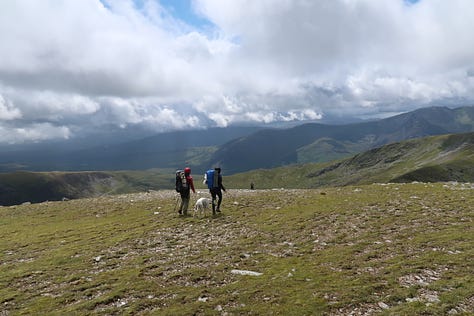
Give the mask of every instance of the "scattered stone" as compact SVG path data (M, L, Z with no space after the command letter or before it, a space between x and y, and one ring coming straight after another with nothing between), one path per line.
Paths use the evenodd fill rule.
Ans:
M234 274L243 275L256 276L260 276L264 273L257 272L246 270L240 270L234 269L230 271L232 272L230 273Z
M420 295L421 298L426 301L431 303L435 303L440 302L440 300L437 294L438 293L424 293Z
M385 309L389 309L389 307L386 303L382 302L379 302L378 305L380 308Z
M116 304L117 307L122 307L126 305L127 305L127 301L125 300L119 300Z

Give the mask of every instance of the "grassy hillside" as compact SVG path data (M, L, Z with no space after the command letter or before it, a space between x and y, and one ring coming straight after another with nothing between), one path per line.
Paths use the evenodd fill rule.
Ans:
M172 178L174 171L170 170L150 170L148 171L128 171L106 172L19 172L4 174L0 174L0 205L12 205L27 202L33 203L47 201L57 201L65 198L70 199L99 196L106 194L115 194L135 192L140 192L162 188L170 188L174 186Z
M474 133L468 133L428 137L395 143L377 148L340 161L322 164L306 164L283 167L266 170L262 169L230 176L224 178L231 187L242 188L248 188L251 181L259 188L313 188L329 186L339 186L355 184L367 184L376 183L421 181L426 182L449 181L474 182Z
M417 184L362 185L320 190L270 190L266 191L230 190L225 194L222 215L202 218L180 217L173 211L176 201L174 192L166 191L6 207L0 207L0 253L2 257L0 268L0 303L2 315L349 315L353 313L359 315L471 315L474 308L474 277L473 185L459 184ZM253 271L262 275L239 275L238 271Z

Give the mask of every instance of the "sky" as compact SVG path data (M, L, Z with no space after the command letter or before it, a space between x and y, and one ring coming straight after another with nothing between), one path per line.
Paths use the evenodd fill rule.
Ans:
M138 128L156 132L181 129L301 120L323 121L331 117L371 118L387 116L429 106L455 106L474 105L474 1L470 0L198 0L0 0L0 143L21 143L57 139L70 139L92 131Z

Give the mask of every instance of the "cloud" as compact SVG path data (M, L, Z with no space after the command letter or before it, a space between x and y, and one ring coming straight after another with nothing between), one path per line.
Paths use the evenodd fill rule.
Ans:
M0 133L2 136L2 142L9 144L16 144L25 142L26 140L30 142L35 142L59 138L65 139L69 138L71 133L68 127L64 126L55 126L49 123L39 123L30 124L26 127L21 127L15 126L3 125L0 121Z
M119 0L45 1L17 0L0 3L0 125L0 142L22 141L74 137L84 131L112 125L119 127L140 125L156 131L208 126L225 126L242 122L256 122L267 123L275 121L318 119L333 115L360 116L368 117L388 113L406 111L429 105L472 105L474 100L474 37L470 34L474 26L474 4L468 0L424 0L418 1L388 0L324 1L289 0L233 1L193 0L192 6L201 21L209 22L196 27L156 0Z
M0 121L6 121L21 118L22 116L21 112L18 108L13 108L12 104L10 102L6 101L2 95L0 95Z

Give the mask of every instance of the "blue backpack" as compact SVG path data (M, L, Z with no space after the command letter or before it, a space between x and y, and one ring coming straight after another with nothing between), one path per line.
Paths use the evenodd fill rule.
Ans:
M206 171L205 178L206 179L205 182L207 185L209 189L215 188L218 187L218 173L213 169L209 169L211 170Z

